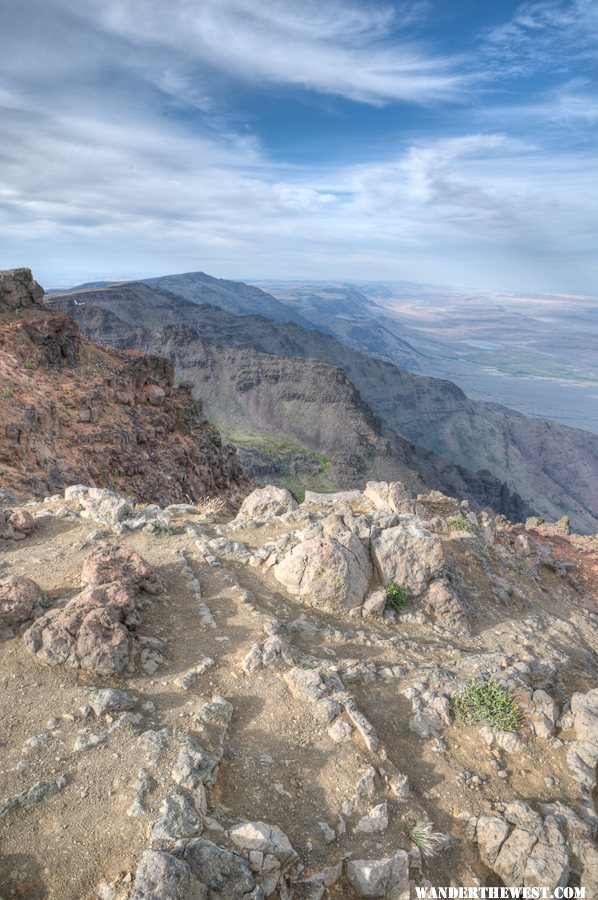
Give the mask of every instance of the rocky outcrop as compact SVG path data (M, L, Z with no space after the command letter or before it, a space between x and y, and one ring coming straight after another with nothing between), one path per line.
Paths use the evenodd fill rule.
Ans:
M291 593L299 597L310 606L333 609L337 607L348 609L361 606L365 597L371 576L371 565L367 554L359 539L338 516L331 516L323 520L321 533L314 537L300 542L273 568L273 574Z
M157 594L160 589L160 583L156 573L136 552L127 548L116 548L110 544L105 544L93 551L85 560L82 573L82 582L87 586L63 607L46 611L24 635L26 648L40 661L47 664L87 669L106 675L121 675L131 670L132 661L131 631L140 623L139 611L143 602L140 593Z
M565 839L565 834L558 819L550 814L544 817L530 808L524 801L515 801L507 805L503 815L481 816L475 826L475 832L482 861L498 875L505 884L527 887L545 887L553 891L568 884L570 871L569 859L570 851Z
M442 576L444 565L444 554L441 540L422 526L421 522L414 517L409 517L405 522L394 527L385 529L372 539L371 543L373 559L383 584L387 585L392 582L404 587L409 593L417 596L425 590L432 580Z
M248 483L232 448L224 445L217 430L207 422L200 402L194 399L188 384L176 384L172 364L164 359L135 352L124 353L102 349L86 340L72 319L49 310L42 304L43 291L26 269L1 274L0 313L0 459L5 487L22 496L40 496L62 491L67 484L80 483L107 488L117 488L142 501L168 503L193 500L216 494L241 498Z
M237 522L259 518L266 516L270 517L282 515L287 512L292 512L299 507L289 491L269 484L264 488L253 491L243 502L235 520Z
M0 271L0 315L4 313L12 313L18 310L36 308L43 308L43 300L44 292L40 285L35 282L29 269L19 269Z

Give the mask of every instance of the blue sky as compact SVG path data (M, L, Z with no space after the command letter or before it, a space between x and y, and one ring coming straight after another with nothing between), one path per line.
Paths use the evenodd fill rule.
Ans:
M598 179L597 124L598 0L531 2L300 0L20 0L3 0L0 11L0 268L27 264L48 287L101 277L122 278L200 269L225 277L410 280L489 290L598 292Z

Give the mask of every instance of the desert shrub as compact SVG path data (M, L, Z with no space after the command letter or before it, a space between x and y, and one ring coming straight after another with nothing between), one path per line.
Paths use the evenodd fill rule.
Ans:
M465 724L472 724L476 722L482 722L496 729L512 731L518 731L521 727L521 713L512 693L492 679L481 682L472 682L459 693L452 701L452 708L456 718Z
M399 610L407 603L407 595L404 587L400 586L393 582L386 586L386 595L385 608Z
M447 524L452 528L463 531L471 531L471 525L469 521L463 517L458 516L455 516L447 518Z
M423 820L410 825L407 832L409 837L413 843L419 850L422 856L427 858L435 856L446 843L446 836L441 833L433 831L433 825L431 821L427 820Z
M7 400L12 398L14 395L14 391L11 389L5 388L7 389L3 389L2 394L2 398Z
M203 496L195 504L198 515L215 514L221 513L226 506L226 502L223 498L217 497L213 497Z

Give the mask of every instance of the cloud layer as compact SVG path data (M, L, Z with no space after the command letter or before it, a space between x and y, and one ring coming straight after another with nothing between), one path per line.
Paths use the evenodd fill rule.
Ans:
M567 6L551 3L524 4L511 21L480 29L468 58L447 51L429 25L439 9L430 3L386 4L273 0L172 0L83 0L76 8L66 0L25 0L2 14L7 50L0 59L0 266L31 265L49 284L103 276L122 277L201 268L219 274L268 277L405 278L493 288L591 291L596 279L595 259L598 163L587 136L597 117L586 71L564 72L561 79L507 99L503 87L490 95L500 59L516 85L521 72L544 66L559 33L589 55L592 47ZM368 135L360 130L361 109L374 109L385 125L366 160L361 152L322 153L300 164L289 164L260 132L260 117L275 103L279 143L285 138L279 103L287 91L290 101L321 112L318 97L337 97L329 115L353 118L356 151ZM575 4L594 28L592 4L579 0Z

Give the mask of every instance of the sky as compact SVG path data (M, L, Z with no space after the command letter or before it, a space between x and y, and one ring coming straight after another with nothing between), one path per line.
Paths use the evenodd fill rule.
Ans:
M0 0L0 269L27 265L47 288L102 278L117 279L199 270L222 277L253 279L408 280L482 290L598 292L598 0L510 2L495 0L145 0Z

